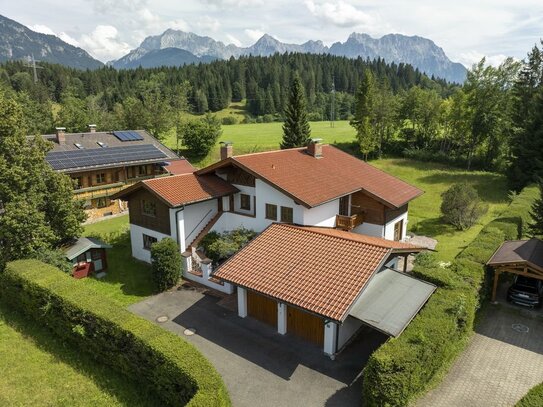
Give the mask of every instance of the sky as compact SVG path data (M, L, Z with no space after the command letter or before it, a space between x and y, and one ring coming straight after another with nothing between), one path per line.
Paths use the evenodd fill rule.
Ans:
M104 62L119 58L138 46L145 37L159 34L170 28L206 35L223 42L244 46L252 45L264 32L284 42L301 43L310 40L322 40L327 46L338 41L344 42L352 32L365 33L378 37L390 33L422 36L432 40L443 49L451 60L462 63L468 67L485 56L490 64L497 65L509 56L520 59L543 37L543 0L299 0L70 0L0 0L0 14L17 21L36 31L56 35L71 44L82 47L94 57Z

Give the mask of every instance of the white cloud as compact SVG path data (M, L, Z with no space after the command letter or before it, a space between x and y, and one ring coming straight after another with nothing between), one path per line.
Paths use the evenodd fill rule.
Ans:
M58 35L59 38L69 44L74 46L79 47L80 45L79 41L72 37L68 34L64 32L60 32Z
M255 41L256 41L262 37L262 36L266 33L262 31L257 29L245 29L244 32L247 37L249 37L250 40Z
M82 35L80 41L81 45L91 54L95 57L101 60L106 61L128 53L130 49L129 45L118 38L119 36L118 30L114 26L108 25L99 25L88 35Z
M216 19L206 15L199 19L198 23L197 21L197 26L202 32L203 30L203 34L206 34L206 32L217 32L221 26L220 22Z
M504 62L507 58L507 56L503 54L485 55L480 52L472 50L472 51L461 53L458 58L459 62L466 66L467 68L471 68L473 64L476 64L480 62L482 58L486 58L486 64L497 67Z
M226 37L228 42L237 46L240 47L242 46L242 42L237 38L234 36L230 34L227 34Z
M56 33L49 27L48 26L39 24L35 24L28 27L33 31L45 34L57 36L58 37L65 42L71 45L75 46L79 46L79 42L68 34L64 32Z
M202 0L202 2L211 5L215 6L222 9L230 7L235 7L239 8L248 7L260 6L260 5L264 4L264 0Z
M27 27L31 29L31 30L39 33L51 35L56 35L48 26L39 24L34 24L36 25L31 25Z
M334 25L341 27L372 26L374 25L374 18L356 8L352 5L342 0L336 1L331 1L319 3L312 0L306 0L304 3L310 13L319 18Z

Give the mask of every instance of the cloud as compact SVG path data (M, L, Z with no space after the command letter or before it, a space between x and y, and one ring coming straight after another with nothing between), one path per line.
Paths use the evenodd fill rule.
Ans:
M318 3L312 0L306 0L304 3L311 14L327 22L340 27L370 26L374 25L374 18L367 14L359 10L350 4L344 1L331 1L320 3Z
M118 11L131 12L139 10L147 4L148 0L86 0L91 3L95 11L102 14L109 14L113 11Z
M128 44L120 40L118 30L114 26L108 25L99 25L88 35L82 35L80 40L81 46L85 48L90 54L99 59L105 61L112 59L129 52L130 48Z
M206 15L199 19L199 20L196 25L201 30L205 32L217 32L219 29L221 25L219 21L217 19L210 17Z
M223 9L226 8L235 7L239 8L259 6L264 4L264 0L201 0L203 3L215 6L215 7Z
M266 33L262 31L257 29L245 29L244 31L245 35L251 39L252 41L256 41L262 37L262 36Z
M58 37L65 42L71 45L76 46L80 46L79 41L72 37L68 34L64 32L56 33L49 27L45 25L37 24L29 26L30 30L44 34L53 35Z
M507 58L507 56L503 54L486 55L477 51L473 50L463 53L461 53L458 58L459 62L468 68L471 68L473 64L476 64L481 61L482 58L486 58L486 64L497 67L504 62Z
M228 42L237 46L240 47L242 46L242 42L237 38L234 36L230 34L227 34L226 37Z
M31 25L27 27L31 29L31 30L39 33L51 35L56 35L48 26L39 24L34 24L36 25Z

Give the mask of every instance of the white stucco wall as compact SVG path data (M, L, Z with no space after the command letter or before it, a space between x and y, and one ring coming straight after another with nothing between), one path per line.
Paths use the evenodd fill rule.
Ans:
M150 263L151 262L150 251L143 248L143 234L154 237L159 241L169 236L153 230L147 229L137 225L130 224L130 234L131 240L132 256L137 259Z
M239 193L234 194L234 210L238 212L250 215L253 215L255 210L255 200L254 198L256 194L256 188L254 187L244 186L242 185L232 184L239 189ZM241 194L250 195L250 202L251 208L248 210L241 209Z
M363 324L362 322L355 318L348 316L344 322L339 327L337 347L339 351L356 333Z
M378 225L365 222L353 229L353 232L361 234L365 234L371 236L383 238L384 236L384 229L383 225Z
M198 234L215 215L218 211L218 204L216 199L205 201L185 206L183 217L184 221L185 239L185 246L189 246Z
M303 207L303 225L312 226L335 227L335 223L336 217L339 213L339 199L326 203L310 209Z
M402 233L401 240L404 240L406 236L407 227L408 221L408 212L405 212L392 220L385 225L385 233L384 237L390 240L394 240L394 225L401 220L403 220L403 228Z

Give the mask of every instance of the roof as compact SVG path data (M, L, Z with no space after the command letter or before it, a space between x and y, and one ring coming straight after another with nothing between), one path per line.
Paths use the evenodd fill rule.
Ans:
M244 248L219 267L213 275L231 283L256 291L265 295L336 321L345 320L348 311L370 278L396 249L405 250L409 245L377 238L362 237L356 233L342 232L326 228L293 226L284 224L272 224ZM411 245L413 253L422 249Z
M112 246L98 239L90 237L80 237L62 248L63 249L68 260L72 260L78 256L86 252L91 249L108 249L112 247Z
M141 188L145 188L154 194L166 204L171 207L175 207L220 197L238 192L238 189L233 186L216 175L207 175L199 176L193 173L185 174L155 178L139 182L113 195L112 199L126 199L133 193Z
M182 174L191 173L197 169L190 164L188 160L182 157L182 158L171 160L165 163L164 168L167 172L173 175L178 175Z
M136 146L152 146L162 154L155 154L150 158L141 159L138 154L134 154L133 157L128 157L125 153L120 160L113 162L83 165L79 160L75 159L67 162L59 171L66 172L75 172L93 169L109 168L127 164L134 165L146 163L161 163L169 160L178 159L177 155L144 130L130 131L139 134L142 139L134 140L128 140L122 141L111 132L95 132L73 133L65 133L65 142L61 144L58 143L56 134L52 134L41 136L46 140L52 142L53 147L46 157L49 162L54 156L57 160L61 155L68 157L75 154L90 153L104 151L108 148L130 147L132 150ZM104 143L107 147L100 146L97 142ZM76 143L84 148L77 148Z
M497 266L516 264L525 264L541 271L543 271L543 241L536 238L533 238L529 240L516 240L504 242L496 251L486 265Z
M423 193L423 191L340 150L330 145L322 145L323 156L319 159L308 154L305 148L289 149L235 156L228 158L201 170L197 173L205 174L230 165L237 166L278 188L298 202L307 207L313 207L338 198L358 191L362 191L388 206L397 209Z
M399 336L415 316L435 290L436 286L403 273L389 269L384 269L374 275L350 311L350 315L375 328L382 332L395 337Z

